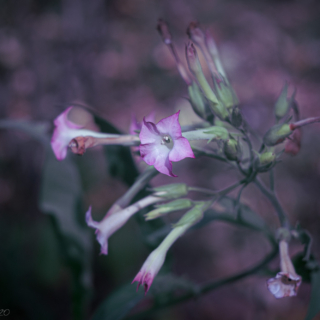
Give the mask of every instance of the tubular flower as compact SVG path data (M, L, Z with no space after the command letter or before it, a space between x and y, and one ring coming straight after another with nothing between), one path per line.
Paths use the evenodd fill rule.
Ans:
M270 292L277 298L289 297L296 296L301 282L301 276L297 275L295 271L294 267L288 253L288 244L285 240L281 240L279 244L280 256L280 261L281 271L277 274L275 278L272 278L267 281L267 285Z
M137 288L137 292L140 285L144 285L145 294L147 293L155 277L158 273L162 266L166 257L167 252L171 246L191 225L185 225L174 228L157 248L153 251L151 253L146 260L138 273L135 277L131 283L138 282Z
M160 172L169 176L176 177L172 172L172 161L176 162L188 157L195 158L189 142L186 138L182 137L181 131L181 127L178 120L180 111L177 112L177 113L161 120L156 124L146 121L144 117L141 130L139 137L141 142L140 149L141 158L149 165L152 165Z
M142 199L126 208L119 211L115 210L109 211L101 222L97 222L92 219L90 206L86 214L86 222L88 226L96 229L97 240L101 246L101 254L108 255L108 241L109 237L124 225L128 221L130 217L143 208L155 203L159 202L165 199L153 196L149 196Z
M166 237L158 247L150 254L140 270L132 282L138 282L137 289L138 290L140 285L144 285L145 294L147 293L155 277L158 273L164 262L167 252L176 240L181 236L193 225L203 218L203 211L208 208L206 203L201 203L196 205L186 213L182 216L174 228Z
M51 141L52 148L55 155L58 160L62 160L66 157L67 153L67 149L70 141L77 137L82 136L89 136L99 138L103 138L114 137L118 135L114 135L99 133L94 131L83 129L83 127L68 120L68 115L70 111L73 107L69 107L54 120L55 127Z

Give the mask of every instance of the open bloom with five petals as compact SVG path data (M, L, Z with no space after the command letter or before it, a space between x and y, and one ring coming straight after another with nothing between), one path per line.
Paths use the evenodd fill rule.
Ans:
M172 171L172 161L175 162L179 161L187 157L195 158L189 142L186 138L182 137L181 128L179 121L179 116L180 110L177 113L161 120L156 124L146 121L144 117L141 130L139 137L141 142L140 149L141 158L149 165L153 165L159 172L176 178Z
M280 261L281 271L277 274L275 278L272 278L267 281L267 285L270 292L277 298L289 297L296 296L301 282L301 276L297 275L291 260L288 253L288 243L284 240L279 241Z

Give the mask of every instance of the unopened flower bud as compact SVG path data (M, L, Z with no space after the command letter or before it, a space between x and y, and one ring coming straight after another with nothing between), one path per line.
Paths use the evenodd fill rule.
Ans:
M240 111L238 107L234 107L231 114L231 123L234 127L239 128L241 126L242 122L242 116Z
M217 98L215 94L204 75L195 47L192 43L188 43L186 47L186 56L188 64L190 71L194 74L198 81L206 97L209 101L211 109L217 116L223 120L227 119L229 115L228 111L226 109L220 102Z
M197 84L193 81L192 85L188 86L188 89L190 100L191 105L194 111L198 116L207 121L208 119L213 117L213 115L209 108L210 108L208 102L201 91Z
M231 85L222 77L219 78L213 77L215 87L218 97L222 102L225 107L229 109L229 108L233 108L234 106L238 104L238 100L234 91Z
M167 25L163 19L160 19L158 20L157 29L162 38L164 43L168 45L169 43L170 45L171 41L172 38Z
M219 74L221 74L226 80L226 74L222 65L217 48L216 44L211 34L207 31L206 34L206 44L209 52L213 60L217 70Z
M184 196L187 195L188 191L188 188L186 184L182 183L177 183L175 184L171 184L154 188L152 189L154 193L154 196L159 197L170 199L179 198Z
M256 170L260 172L265 172L271 169L274 165L275 164L276 156L273 152L268 151L261 154L258 154L258 157L256 163Z
M178 199L162 205L156 206L156 208L145 215L147 221L148 220L152 220L171 212L189 208L193 205L193 202L189 199Z
M265 135L263 139L265 145L269 146L273 146L278 144L284 141L285 138L289 136L292 132L292 130L289 124L277 124L270 128Z
M231 161L235 161L240 160L241 156L241 151L240 146L237 140L230 138L224 142L224 153L227 159Z
M205 34L204 33L199 26L198 22L191 22L188 27L187 32L188 35L191 40L198 46L199 46L207 63L209 69L213 77L217 77L220 78L220 76L218 72L214 62L207 47L206 42Z
M291 100L287 99L288 85L289 84L285 83L284 87L283 87L279 97L278 98L275 104L275 115L278 120L280 119L286 115L290 108L290 101Z

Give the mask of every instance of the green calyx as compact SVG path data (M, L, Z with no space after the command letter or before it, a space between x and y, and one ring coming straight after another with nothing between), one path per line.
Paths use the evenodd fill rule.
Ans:
M217 93L219 99L227 109L233 108L234 106L238 104L238 100L236 95L232 87L228 82L223 79L222 80L218 79L215 77L213 77L215 89Z
M168 213L184 209L190 208L193 204L193 202L189 199L178 199L168 203L159 205L156 205L156 209L155 209L151 211L147 214L145 215L146 219L146 220L150 220L155 219Z
M188 86L188 89L190 100L191 105L194 111L198 116L207 121L209 117L213 116L209 108L209 105L206 99L197 84L196 84L193 80L192 85Z
M154 196L170 199L173 199L182 197L188 194L188 188L186 184L182 183L179 183L175 184L171 184L159 187L153 188Z
M292 132L292 131L289 124L277 124L270 128L265 135L263 139L264 144L268 146L273 146L278 144L284 141L285 138L289 136Z
M227 159L231 161L235 161L240 160L241 156L241 149L239 144L237 140L232 138L230 138L224 142L224 153Z

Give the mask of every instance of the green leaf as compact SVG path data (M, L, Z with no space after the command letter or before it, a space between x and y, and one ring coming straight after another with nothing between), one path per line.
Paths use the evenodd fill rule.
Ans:
M311 295L311 299L309 305L308 311L305 320L312 320L320 311L320 268L316 271L312 272L311 277L312 288Z
M144 298L144 294L142 290L136 293L136 285L127 284L114 292L98 307L97 311L93 314L92 320L119 320L124 318L132 309L134 307Z

